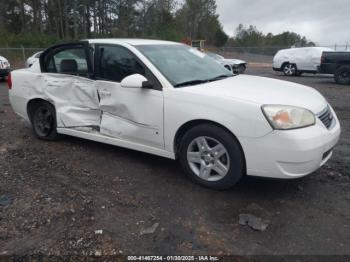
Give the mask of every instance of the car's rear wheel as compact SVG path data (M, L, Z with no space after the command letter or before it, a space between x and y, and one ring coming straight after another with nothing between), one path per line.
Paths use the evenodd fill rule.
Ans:
M283 67L283 71L286 76L295 76L297 72L297 69L295 64L286 63Z
M40 102L36 104L35 105L31 111L31 118L33 130L36 137L40 139L47 140L56 140L58 137L57 131L56 114L55 109L50 103L44 102Z
M236 184L244 174L244 157L240 146L238 142L232 134L226 130L217 126L210 124L202 124L191 129L185 134L181 141L180 150L180 160L183 167L186 172L192 180L201 185L207 187L220 190L230 188Z
M335 73L334 77L337 84L345 85L349 85L350 83L350 66L345 65L338 68Z

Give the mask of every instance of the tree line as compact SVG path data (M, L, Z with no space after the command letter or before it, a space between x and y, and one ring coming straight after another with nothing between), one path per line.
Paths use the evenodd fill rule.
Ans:
M55 43L90 38L115 37L119 38L126 37L150 38L176 41L205 40L207 45L220 47L225 45L232 46L252 46L256 47L273 46L309 46L314 44L298 34L291 32L287 32L276 35L263 33L254 26L238 26L234 37L229 38L224 31L217 12L217 5L215 0L4 0L0 4L0 47L16 47L20 46L29 47L45 47Z
M308 40L306 37L296 33L287 31L279 34L275 35L271 33L265 34L257 29L257 27L252 25L248 26L243 26L245 25L241 24L236 28L235 37L228 40L228 46L247 47L263 48L266 47L292 47L290 46L300 47L315 46L314 42Z
M225 44L228 38L223 29L216 11L217 7L215 0L187 0L179 2L175 0L8 0L0 2L0 45L5 46L23 45L28 46L38 45L37 47L46 46L54 42L99 37L131 37L154 38L178 41L185 39L205 39L211 45L221 46Z

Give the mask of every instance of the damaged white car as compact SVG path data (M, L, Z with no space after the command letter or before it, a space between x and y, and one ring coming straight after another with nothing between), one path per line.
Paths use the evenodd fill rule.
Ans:
M207 55L214 59L230 71L234 72L236 74L242 74L246 71L247 63L247 62L237 59L227 59L220 55L214 53L208 52Z
M204 54L186 45L162 41L122 39L98 39L56 46L48 49L40 56L40 63L36 63L30 68L13 71L9 78L9 95L12 107L16 113L31 122L35 134L39 139L54 140L61 134L69 135L149 153L172 159L179 159L184 169L195 182L211 188L220 189L232 187L244 175L278 178L297 178L312 173L328 161L340 135L340 125L335 113L324 97L314 89L293 83L258 77L233 74Z
M321 63L322 53L326 51L334 51L333 49L322 47L305 47L301 48L296 48L284 49L277 52L273 59L273 70L283 72L287 76L300 76L304 73L309 73L316 74Z

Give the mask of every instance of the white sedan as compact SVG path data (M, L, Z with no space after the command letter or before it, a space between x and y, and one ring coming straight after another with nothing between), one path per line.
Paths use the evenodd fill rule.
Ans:
M35 62L39 61L40 56L42 53L42 51L41 51L39 52L38 52L34 54L26 60L26 67L31 67Z
M9 95L12 106L16 113L31 122L34 133L39 139L54 140L61 134L69 135L149 153L172 159L179 159L186 173L196 182L204 186L217 189L231 188L244 175L291 179L305 176L315 171L329 160L340 135L340 124L334 111L323 96L312 88L284 81L245 75L234 75L205 54L185 45L172 42L130 39L97 39L51 47L42 54L39 63L35 63L31 68L13 71L9 80ZM86 65L79 66L83 59Z
M247 63L245 61L237 59L227 59L220 55L214 53L208 52L207 55L214 59L226 68L236 74L242 74L246 71Z

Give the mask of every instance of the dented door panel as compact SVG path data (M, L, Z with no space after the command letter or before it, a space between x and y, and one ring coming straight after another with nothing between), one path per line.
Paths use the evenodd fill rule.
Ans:
M101 134L137 143L159 148L164 148L163 129L163 92L155 90L136 88L122 88L120 83L105 81L97 81L96 83L100 98L100 108L102 111L102 115L100 129Z
M42 92L47 98L50 101L55 105L57 118L57 126L67 128L89 126L99 126L100 124L101 112L99 106L99 101L96 87L94 81L83 77L54 74L44 74L43 79L44 83Z

